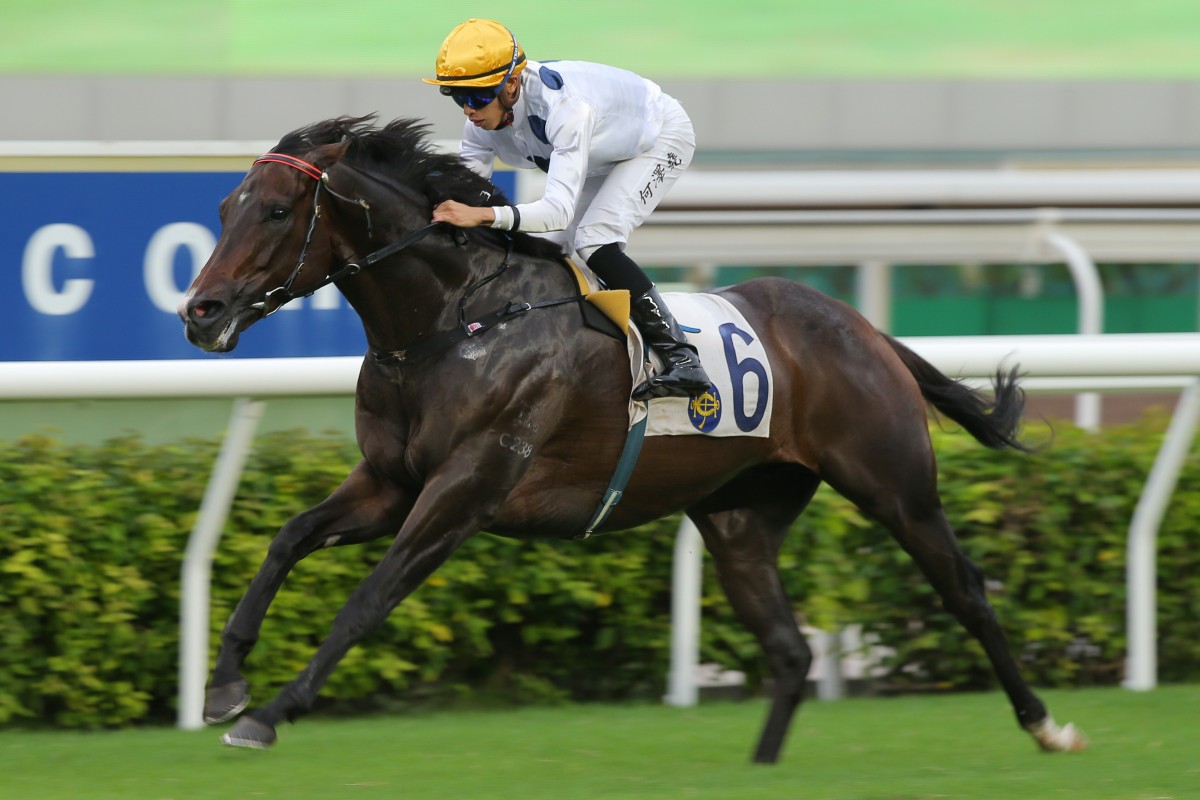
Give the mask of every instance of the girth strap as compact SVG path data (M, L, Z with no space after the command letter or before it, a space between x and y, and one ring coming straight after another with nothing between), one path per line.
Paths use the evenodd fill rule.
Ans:
M582 296L573 296L534 303L522 302L511 302L504 307L491 312L470 322L465 321L457 328L441 332L401 350L375 353L375 360L381 363L412 364L462 341L479 335L501 323L524 314L532 310L582 301Z

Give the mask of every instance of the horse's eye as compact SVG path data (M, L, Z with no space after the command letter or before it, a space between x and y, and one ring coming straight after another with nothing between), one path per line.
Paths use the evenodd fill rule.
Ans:
M284 221L290 216L290 209L281 205L273 205L269 211L269 218L273 221Z

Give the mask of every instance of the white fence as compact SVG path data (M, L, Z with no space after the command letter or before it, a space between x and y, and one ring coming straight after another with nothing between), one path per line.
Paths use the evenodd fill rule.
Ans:
M1064 388L1075 391L1141 382L1158 390L1165 386L1187 386L1130 525L1127 687L1134 689L1152 689L1156 680L1154 558L1157 530L1200 417L1200 334L1140 334L1097 336L912 337L902 340L948 374L964 377L989 376L1000 362L1019 363L1033 383L1050 379L1073 379ZM314 359L221 359L192 361L77 363L37 362L0 364L0 398L6 399L218 397L265 398L295 395L345 395L354 393L360 358L322 358ZM180 726L201 726L203 687L209 659L208 575L215 547L262 409L262 403L238 399L227 436L187 550L183 573L184 588L181 613ZM677 585L675 609L678 616L667 702L683 705L695 702L695 645L699 621L697 604L691 600L699 585L695 577L700 548L681 539L676 569L682 585Z

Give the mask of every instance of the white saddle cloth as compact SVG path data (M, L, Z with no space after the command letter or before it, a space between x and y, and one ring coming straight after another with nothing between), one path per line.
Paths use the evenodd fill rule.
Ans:
M689 435L769 437L773 402L773 382L771 366L757 334L738 310L726 300L714 294L666 292L663 298L691 344L697 348L702 363L713 385L710 390L694 398L657 398L650 401L646 435ZM628 345L634 387L651 375L643 357L643 345L640 333L631 324ZM630 401L631 426L647 413L644 403ZM655 371L660 365L656 356L652 355Z

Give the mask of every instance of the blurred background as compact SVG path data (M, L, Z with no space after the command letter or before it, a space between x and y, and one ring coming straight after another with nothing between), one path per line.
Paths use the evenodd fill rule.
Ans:
M918 0L900 3L760 2L737 10L709 1L646 3L619 0L557 16L536 3L514 1L503 8L504 19L533 59L574 58L607 62L646 74L681 99L694 117L700 140L698 165L737 162L829 166L845 163L999 164L1038 159L1065 164L1191 160L1200 128L1200 98L1189 80L1197 71L1196 6L1183 0L1161 0L1136 8L1114 2L965 2ZM457 22L483 11L477 4L450 2L426 8L382 0L346 0L335 11L313 0L145 3L139 0L7 1L0 66L5 113L0 130L3 139L104 140L273 140L294 127L334 114L377 112L384 119L406 115L426 118L439 138L459 135L456 110L416 78L429 74L440 41Z

